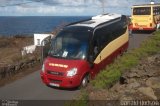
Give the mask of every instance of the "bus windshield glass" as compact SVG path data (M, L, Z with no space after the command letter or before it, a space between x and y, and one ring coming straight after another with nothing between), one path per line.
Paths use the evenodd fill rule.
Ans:
M151 15L151 7L136 7L134 8L133 9L133 15Z
M88 44L89 40L89 32L85 32L69 31L61 31L52 41L51 48L49 52L49 56L51 56L56 58L73 59L86 59L87 55L87 53L89 42Z

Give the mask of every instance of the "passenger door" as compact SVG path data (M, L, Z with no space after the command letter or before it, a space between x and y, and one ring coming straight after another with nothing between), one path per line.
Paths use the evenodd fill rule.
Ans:
M112 31L114 27L115 26L111 27L111 25L106 25L108 26L105 26L96 30L95 33L94 40L98 41L97 42L98 48L98 54L96 56L94 63L98 65L99 70L100 70L106 67L106 63L107 65L110 60L111 62L111 57L109 56L108 58L108 55L110 51L111 50L106 49L108 48L108 45L110 42L111 41L115 38L114 37L112 34Z
M95 60L94 62L96 65L97 63L100 68L101 68L102 61L104 57L103 56L101 53L106 44L106 32L105 28L100 28L96 30L95 33L93 40L93 42L94 40L93 45L97 47L97 52L95 56ZM95 48L94 46L93 48ZM94 49L93 51L95 51Z
M91 55L92 59L91 60L93 61L91 61L94 66L93 67L91 71L92 76L94 77L100 70L101 66L100 67L101 61L101 55L100 54L101 50L100 45L101 47L100 43L100 39L98 38L100 38L98 34L95 33L97 32L95 32L92 40L90 46L91 44L90 49L90 53L89 54Z

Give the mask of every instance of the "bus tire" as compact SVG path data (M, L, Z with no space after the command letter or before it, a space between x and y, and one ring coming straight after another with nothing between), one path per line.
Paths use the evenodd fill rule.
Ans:
M81 81L80 88L86 88L89 82L89 74L86 74L82 79Z
M160 29L160 23L159 23L157 24L156 25L156 30Z

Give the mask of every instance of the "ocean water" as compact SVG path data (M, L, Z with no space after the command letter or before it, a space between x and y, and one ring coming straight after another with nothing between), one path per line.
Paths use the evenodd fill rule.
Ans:
M0 20L0 36L6 36L23 35L33 35L35 33L49 33L53 31L56 27L64 23L69 23L79 21L81 20L91 18L88 16L30 16L18 17L14 17L10 16L8 17L4 16L3 18L1 15Z

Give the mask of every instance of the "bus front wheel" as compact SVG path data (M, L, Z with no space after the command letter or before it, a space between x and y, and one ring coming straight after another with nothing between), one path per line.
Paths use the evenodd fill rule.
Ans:
M89 81L89 75L88 74L84 76L81 82L80 88L84 88L88 85Z

